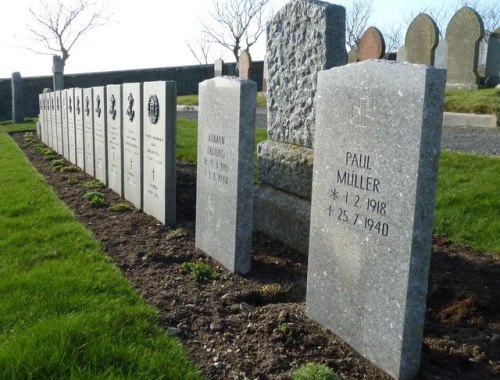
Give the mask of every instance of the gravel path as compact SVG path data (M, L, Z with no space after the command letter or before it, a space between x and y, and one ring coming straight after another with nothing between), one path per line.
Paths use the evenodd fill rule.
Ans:
M450 127L444 126L442 132L441 148L457 151L477 154L496 155L500 155L500 128L463 127ZM258 128L266 128L267 124L267 117L265 111L258 111L256 117L256 123ZM197 120L198 112L189 111L191 112L178 111L177 113L178 117L194 120Z

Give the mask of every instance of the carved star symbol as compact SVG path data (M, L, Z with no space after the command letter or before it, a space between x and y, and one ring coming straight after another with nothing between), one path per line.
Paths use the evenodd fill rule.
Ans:
M338 198L338 191L335 189L331 190L330 191L330 196L334 199L332 200L337 200Z

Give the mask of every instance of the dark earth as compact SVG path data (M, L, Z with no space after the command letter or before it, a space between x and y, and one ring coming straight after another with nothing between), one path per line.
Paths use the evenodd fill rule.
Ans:
M96 207L82 197L89 190L82 185L93 178L83 172L65 173L54 171L51 163L26 145L21 134L14 134L14 138L34 166L74 214L93 234L107 254L146 301L158 310L161 325L179 338L207 379L289 379L297 368L308 362L325 363L344 379L390 379L387 375L364 359L332 333L306 317L305 304L307 257L258 233L254 234L252 250L252 274L243 276L231 273L196 249L194 244L195 224L196 164L177 161L177 225L169 230L152 217L136 209L123 212L111 212L107 206L125 201L107 187L101 190L105 197L106 206ZM500 379L500 256L474 252L470 247L453 244L442 236L434 236L419 379ZM181 268L182 262L204 261L223 276L217 280L197 280Z

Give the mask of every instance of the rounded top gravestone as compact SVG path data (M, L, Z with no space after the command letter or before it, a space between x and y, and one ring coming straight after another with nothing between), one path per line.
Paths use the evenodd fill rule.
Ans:
M434 58L435 50L438 44L439 38L439 30L434 20L428 15L424 13L420 13L411 23L406 34L405 40L405 44L407 51L407 59L409 62L429 65L434 65Z
M452 18L448 25L446 33L446 38L448 45L447 84L454 84L470 86L475 86L479 83L478 68L479 42L484 35L484 24L479 14L471 8L467 7L462 7Z
M244 79L249 79L250 72L252 64L252 60L249 51L245 49L241 53L238 62L238 66L239 76Z
M379 59L384 57L385 51L385 42L382 34L378 28L371 26L364 33L359 43L358 48L359 55L358 57L358 61L362 61L370 59Z

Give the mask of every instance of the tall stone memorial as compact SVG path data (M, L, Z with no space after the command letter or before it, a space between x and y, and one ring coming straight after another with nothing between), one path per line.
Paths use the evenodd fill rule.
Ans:
M166 226L171 226L175 224L176 214L176 133L176 83L172 81L157 81L155 82L144 82L143 87L143 107L144 111L143 124L143 210L157 219Z
M417 63L429 65L434 65L435 53L439 40L439 30L434 20L428 15L424 13L420 13L411 23L407 31L405 38L405 43L407 54L407 60L412 63Z
M221 263L231 271L245 274L250 272L252 231L253 187L253 156L255 136L256 94L258 88L255 82L234 77L220 77L202 82L199 86L200 102L199 106L198 143L196 218L196 230L195 243L197 247Z
M80 167L83 170L85 170L85 137L84 114L84 96L82 88L74 88L75 110L75 132L76 154L76 165Z
M107 111L106 115L107 119L107 128L108 176L108 186L121 196L123 196L123 129L122 106L122 85L108 85L106 89L107 99Z
M124 197L139 209L143 209L143 87L142 83L125 83L123 86L123 106L122 110L123 128L123 185Z
M62 134L63 154L65 158L69 161L69 140L68 117L68 90L61 90L61 118Z
M95 148L94 139L94 117L93 108L94 110L93 101L93 88L84 88L83 91L83 111L83 116L84 148L84 154L85 170L90 176L95 176L95 153L94 146Z
M479 84L478 66L479 48L479 44L484 35L484 27L482 19L476 11L468 7L462 7L452 18L449 23L446 32L446 38L448 46L447 73L447 87L472 88L476 88Z
M76 117L75 102L75 88L71 88L67 90L67 102L68 124L68 149L69 161L75 165L77 164L76 153L76 120L75 115Z
M322 70L346 64L347 56L345 46L345 11L343 7L324 2L309 0L294 0L286 4L267 25L267 61L269 74L268 95L268 140L258 145L258 170L261 183L255 190L254 207L254 228L303 252L307 253L312 173L313 147L315 130L316 86L317 73Z
M422 65L382 61L366 61L321 72L318 78L317 111L307 288L307 314L331 330L369 360L396 379L409 379L415 376L419 367L432 239L432 232L446 74L444 70Z
M94 98L93 106L94 128L94 158L95 172L94 176L100 181L107 186L108 184L107 150L107 117L106 115L107 111L106 86L93 87L93 100Z

